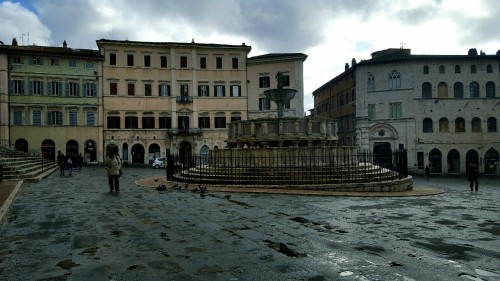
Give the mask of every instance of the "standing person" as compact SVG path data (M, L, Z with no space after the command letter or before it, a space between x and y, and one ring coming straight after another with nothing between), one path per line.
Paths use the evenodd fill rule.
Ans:
M117 193L121 192L120 191L119 184L119 180L121 169L122 162L119 156L115 155L115 153L111 151L105 161L105 166L108 176L108 180L110 191L111 192L115 191Z
M425 167L425 171L427 178L427 180L429 180L430 174L430 167L428 165Z
M69 175L70 176L72 175L73 169L73 154L70 152L69 152L67 157L67 161L66 162Z
M81 152L80 152L78 156L78 169L81 170L83 165L83 156Z
M477 164L473 161L471 161L470 166L468 180L470 183L470 190L473 191L474 183L475 185L475 190L477 193L478 189L478 182L479 172Z
M66 167L66 158L64 154L60 151L58 151L58 154L57 159L60 169L60 175L63 176L64 176Z

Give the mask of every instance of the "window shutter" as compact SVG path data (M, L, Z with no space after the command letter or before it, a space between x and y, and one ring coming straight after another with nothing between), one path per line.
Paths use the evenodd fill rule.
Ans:
M10 80L9 83L9 93L11 96L14 92L14 81Z
M25 81L23 81L25 80L21 81L21 93L20 94L24 95L25 93Z
M225 97L226 96L225 93L225 85L223 85L222 88L222 96Z
M62 90L62 82L57 82L58 94L60 96L62 96L63 95Z
M29 85L30 95L33 95L33 81L29 81Z
M80 96L80 83L77 83L76 86L76 96Z
M42 81L40 81L41 88L40 93L40 95L44 95L44 82Z
M57 112L58 120L57 119L58 123L56 124L61 125L63 124L63 120L62 117L63 119L62 111L59 111Z
M88 90L88 83L83 83L83 95L81 96L86 96L86 94Z
M239 84L238 86L238 96L242 96L241 90L241 86Z
M52 95L53 91L52 90L52 86L54 82L53 81L49 81L48 84L48 94L51 95Z
M65 83L65 88L66 96L69 96L70 94L70 83L68 82Z
M97 96L97 84L95 83L93 83L93 90L94 96Z

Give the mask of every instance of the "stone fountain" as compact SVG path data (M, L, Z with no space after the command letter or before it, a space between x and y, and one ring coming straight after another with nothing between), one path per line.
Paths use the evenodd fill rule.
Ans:
M284 107L295 95L297 90L283 87L283 74L279 72L275 75L278 82L278 88L264 91L266 97L277 104L277 118L265 118L250 120L241 120L229 123L228 130L227 148L211 150L208 159L195 159L193 167L173 176L173 181L213 185L240 187L255 187L287 189L307 189L337 191L401 191L412 190L412 178L382 166L367 161L367 156L358 154L357 147L349 146L337 146L337 122L333 119L304 117L284 117Z

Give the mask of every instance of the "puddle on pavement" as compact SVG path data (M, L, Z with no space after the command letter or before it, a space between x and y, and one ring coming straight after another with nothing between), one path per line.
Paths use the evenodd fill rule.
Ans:
M334 232L342 234L348 233L349 232L341 229L336 229L330 225L319 223L321 222L312 221L302 217L292 217L294 218L290 218L290 220L300 223L305 226L306 226L310 227L319 232Z
M293 249L289 247L285 244L280 242L276 242L268 240L264 240L264 241L268 247L277 251L290 257L307 257L307 253L304 253L298 252Z
M475 248L471 245L465 245L467 244L460 245L444 243L442 239L435 238L426 239L429 243L422 242L416 241L418 242L411 242L411 244L417 247L424 248L432 251L446 256L452 260L456 260L471 261L477 259L477 258L468 252L472 251Z

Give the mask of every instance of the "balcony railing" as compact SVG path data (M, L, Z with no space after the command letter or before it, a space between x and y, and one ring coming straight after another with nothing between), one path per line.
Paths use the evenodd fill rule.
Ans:
M199 128L190 128L186 129L178 128L170 128L172 129L167 129L167 133L170 135L197 135L201 134L202 130Z
M177 96L176 98L176 102L179 103L192 103L193 101L193 97L189 96Z

